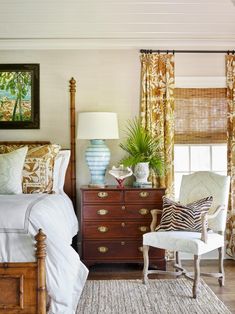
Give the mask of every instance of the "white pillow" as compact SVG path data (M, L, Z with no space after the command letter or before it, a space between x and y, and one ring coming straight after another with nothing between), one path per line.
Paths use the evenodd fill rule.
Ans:
M54 169L53 178L53 191L56 193L64 192L63 191L65 180L66 173L68 166L70 158L70 150L61 150L55 159Z
M4 154L0 154L0 194L21 194L22 192L22 172L26 155L28 150L28 146L21 148L9 153Z

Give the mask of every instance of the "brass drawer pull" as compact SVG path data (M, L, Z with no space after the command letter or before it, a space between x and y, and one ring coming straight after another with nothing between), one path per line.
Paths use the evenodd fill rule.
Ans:
M137 248L139 249L138 250L141 252L143 252L143 247L141 246Z
M148 231L148 227L146 226L140 226L139 229L141 232L145 232Z
M145 208L141 208L139 211L139 214L144 215L145 215L149 214L149 210Z
M98 246L98 251L101 253L106 253L108 250L108 248L104 246L100 246L99 248Z
M139 193L139 195L141 198L145 198L149 196L149 193L145 191L143 191Z
M126 225L123 221L121 224L122 227L125 227Z
M98 194L97 194L99 198L103 198L101 199L106 198L108 197L108 192L98 192Z
M104 233L108 231L109 230L108 227L104 226L100 226L97 228L99 232Z
M122 241L121 244L123 247L125 245L125 241Z
M101 209L97 211L97 214L103 216L108 214L109 212L109 211L105 209Z
M121 209L124 210L127 208L124 206L122 206Z

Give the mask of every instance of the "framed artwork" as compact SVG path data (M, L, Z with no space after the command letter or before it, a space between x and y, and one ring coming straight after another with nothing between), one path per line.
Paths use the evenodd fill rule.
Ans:
M0 64L0 129L39 129L40 124L39 109L39 77L40 71L39 64Z

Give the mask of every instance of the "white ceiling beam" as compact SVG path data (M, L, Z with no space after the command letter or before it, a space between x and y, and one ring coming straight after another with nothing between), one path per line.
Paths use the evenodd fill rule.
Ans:
M11 27L4 23L0 23L0 38L78 38L89 38L93 39L98 38L139 38L143 37L156 39L161 38L197 38L235 38L235 21L234 23L221 25L215 24L204 25L204 24L196 25L198 24L176 24L172 25L166 24L110 24L106 23L102 24L95 23L91 24L55 23L47 23L43 25L39 23L32 23L29 28L27 23L23 23L15 25L11 23Z
M231 40L221 39L196 39L194 40L189 38L183 39L165 38L159 39L149 38L151 39L143 38L130 38L126 39L63 39L0 39L0 50L8 50L19 49L26 50L35 49L39 50L50 49L133 49L137 50L142 49L167 49L171 50L176 49L192 49L199 50L197 49L214 50L233 50L235 46L235 39Z

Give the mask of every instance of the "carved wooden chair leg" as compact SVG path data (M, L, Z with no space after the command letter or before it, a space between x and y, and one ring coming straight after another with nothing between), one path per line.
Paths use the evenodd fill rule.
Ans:
M146 284L148 280L148 276L149 262L149 256L148 254L149 250L149 246L145 245L143 245L143 255L144 261L143 276L143 283Z
M198 286L200 278L200 256L196 255L194 255L194 275L193 292L193 298L196 298L197 296Z
M181 266L181 261L179 256L179 252L177 251L175 252L176 256L175 258L176 266L177 264L180 268ZM180 271L180 270L176 268L176 272Z
M218 280L220 287L224 286L225 277L224 270L223 260L224 252L224 247L220 247L219 249L218 247L219 255L219 273L222 273L222 276L218 278Z

